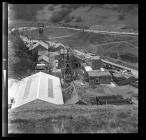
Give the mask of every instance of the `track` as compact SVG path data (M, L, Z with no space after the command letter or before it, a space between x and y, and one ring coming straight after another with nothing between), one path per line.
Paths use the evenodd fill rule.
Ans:
M48 26L43 29L52 28L63 28L73 30L75 30L87 32L99 33L110 34L126 35L131 35L138 36L138 33L130 32L117 32L113 31L99 30L84 29L79 28L67 27L62 27L52 26ZM39 29L36 27L21 27L17 29L23 30L21 29L31 30Z
M70 35L61 36L49 38L47 38L51 40L52 39L63 38L72 36L74 34Z
M98 46L102 46L111 44L124 43L128 44L134 47L135 48L130 48L133 49L138 48L136 46L131 43L130 43L126 41L115 41L113 42L109 42L101 44L95 45Z
M99 30L94 30L86 29L88 30L84 30L84 32L88 32L99 33L114 34L125 35L136 35L137 37L138 33L130 32L119 32L109 31L101 30L103 31ZM67 29L76 30L83 31L83 29L79 28L65 27L58 27L52 26L51 28L63 28ZM45 28L50 28L49 26Z

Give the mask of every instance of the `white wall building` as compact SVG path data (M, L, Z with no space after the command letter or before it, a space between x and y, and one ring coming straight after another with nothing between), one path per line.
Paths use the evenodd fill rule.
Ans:
M17 107L21 106L30 102L38 99L41 100L54 104L58 104L59 105L64 104L60 80L59 78L42 72L41 72L34 74L28 77L23 79L20 81L16 83L10 88L9 87L8 94L12 97L14 98L14 102L12 105L12 109Z

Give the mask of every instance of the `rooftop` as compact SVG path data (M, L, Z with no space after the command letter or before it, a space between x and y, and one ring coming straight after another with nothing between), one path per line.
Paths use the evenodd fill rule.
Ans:
M38 57L38 61L43 60L49 63L49 57L45 56L47 55L43 55Z
M92 68L90 66L86 66L84 67L86 71L92 71Z
M33 49L40 45L45 48L48 49L49 45L45 42L41 41L39 41L31 48Z
M87 71L89 76L91 77L100 76L111 76L110 72L108 71L94 70L92 71Z
M9 89L8 94L9 96L10 94L12 98L13 96L15 100L15 102L12 106L12 109L23 105L35 100L38 99L51 103L56 104L63 104L63 100L62 91L61 87L60 80L59 78L42 72L39 72L23 79L15 84Z

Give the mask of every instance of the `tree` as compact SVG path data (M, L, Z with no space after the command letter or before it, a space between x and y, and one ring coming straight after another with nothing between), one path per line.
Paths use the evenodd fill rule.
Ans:
M60 20L64 20L62 19L69 14L70 10L68 9L63 9L59 11L53 13L50 19L52 22L56 23L62 21Z
M19 59L19 62L16 62L14 63L10 66L12 71L12 74L14 77L21 76L21 77L25 75L23 74L25 74L29 75L30 74L26 72L31 71L35 70L34 69L35 59L36 56L32 56L30 52L27 47L26 47L24 43L18 35L13 41L13 45L12 46L14 53L14 55L12 56L11 55L8 57L12 57L14 59L15 58ZM11 58L10 59L11 61Z
M125 15L121 14L120 16L119 14L119 20L124 20L125 19Z
M67 22L65 23L72 21L73 17L68 15L64 18L64 22Z
M82 22L83 21L81 17L80 16L76 18L76 22Z

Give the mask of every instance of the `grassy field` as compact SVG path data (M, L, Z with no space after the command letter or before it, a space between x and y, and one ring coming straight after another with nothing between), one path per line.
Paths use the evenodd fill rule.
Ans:
M137 107L131 105L119 106L100 106L91 105L93 106L75 105L64 105L58 106L47 103L43 101L35 101L33 102L25 105L13 110L9 111L9 127L8 129L10 134L13 133L138 133L138 116Z
M49 28L45 29L43 34L42 39L50 40L49 38L52 38L51 40L55 40L53 38L58 37L69 36L71 36L77 33L78 31L69 30L69 29L58 28L54 28L48 27ZM39 34L38 30L32 30L34 31L29 32L31 31L24 31L23 33L24 37L25 35L32 36L33 39L39 39Z
M116 61L120 60L123 64L133 68L138 68L138 64L137 66L138 60L138 37L136 37L128 35L114 35L104 34L90 33L78 31L76 34L66 38L61 38L55 39L56 41L61 42L66 45L70 46L71 48L80 50L81 49L85 49L89 52L93 53L97 55L104 56L111 58L115 58ZM120 56L118 59L118 55Z

